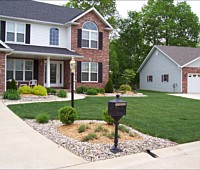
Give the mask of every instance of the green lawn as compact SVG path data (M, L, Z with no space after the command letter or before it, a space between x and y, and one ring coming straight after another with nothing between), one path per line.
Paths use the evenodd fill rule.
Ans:
M120 122L130 126L142 132L150 135L164 138L169 139L178 143L182 143L200 140L200 101L167 95L166 93L152 92L144 92L149 97L121 98L127 101L127 115L122 118ZM62 102L40 103L25 104L15 105L9 105L8 107L19 116L22 118L35 118L36 114L43 113L49 114L50 118L57 118L58 109L66 105L70 105L70 101L68 102ZM108 100L115 98L113 97L87 97L86 99L80 100L75 101L75 107L79 114L79 119L102 119L102 110L106 108Z

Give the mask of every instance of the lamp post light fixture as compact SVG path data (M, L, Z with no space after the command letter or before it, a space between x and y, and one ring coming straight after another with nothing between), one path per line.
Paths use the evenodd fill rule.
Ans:
M74 75L76 63L74 59L74 58L73 56L70 62L71 76L71 105L74 109Z

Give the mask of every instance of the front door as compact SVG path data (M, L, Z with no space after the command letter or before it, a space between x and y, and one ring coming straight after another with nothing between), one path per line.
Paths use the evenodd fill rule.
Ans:
M53 87L63 87L63 62L61 61L50 61L50 86ZM47 72L47 63L45 62L44 74L45 76L44 81L45 79L45 85L46 87L46 82L47 78L46 80Z

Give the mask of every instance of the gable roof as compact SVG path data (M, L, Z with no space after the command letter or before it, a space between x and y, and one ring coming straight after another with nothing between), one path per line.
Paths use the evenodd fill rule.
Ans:
M178 66L182 68L195 61L200 58L200 48L185 47L173 46L169 46L155 45L151 50L141 65L137 71L138 72L142 71L141 70L144 66L148 60L151 56L152 54L156 49L163 53L163 54Z
M61 24L65 24L65 23L70 21L74 18L83 13L85 11L79 10L81 9L70 8L63 6L59 6L40 2L29 0L0 0L0 16L16 17L17 18L28 19L42 21L56 23Z

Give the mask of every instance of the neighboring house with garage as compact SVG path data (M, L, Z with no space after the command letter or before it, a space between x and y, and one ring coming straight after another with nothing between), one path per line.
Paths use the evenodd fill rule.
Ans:
M200 48L183 47L173 46L165 46L155 45L151 50L144 61L139 68L137 72L140 74L140 89L157 91L166 92L191 93L200 93Z
M79 9L69 8L30 0L22 1L12 1L4 0L0 2L0 93L6 90L6 85L9 79L15 79L19 85L22 84L27 84L31 80L37 80L37 83L46 87L70 88L70 61L73 56L76 62L75 81L76 88L83 85L99 87L104 87L108 80L109 60L109 32L113 30L112 26L107 22L95 8L92 8L86 11L83 11Z

